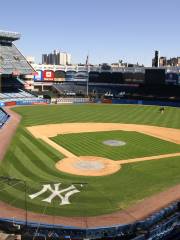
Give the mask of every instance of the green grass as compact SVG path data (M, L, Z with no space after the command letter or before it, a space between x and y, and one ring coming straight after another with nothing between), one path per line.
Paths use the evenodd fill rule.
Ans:
M176 108L166 107L164 115L159 113L159 107L155 106L126 105L107 105L95 104L93 105L84 104L80 105L66 105L56 106L58 105L50 106L44 106L24 107L14 108L15 111L23 116L22 123L25 126L37 125L42 124L58 123L75 122L114 122L142 124L151 125L163 126L172 128L176 128L180 129L180 108Z
M118 160L150 156L179 152L180 152L180 145L172 143L153 137L140 133L128 131L113 131L109 132L97 132L87 133L71 134L59 135L51 139L60 145L67 149L74 154L78 156L96 156L108 158L114 160ZM124 141L127 145L117 147L113 147L103 144L103 141L110 140L117 140Z
M0 166L0 175L23 180L27 182L27 193L31 194L40 190L42 185L49 182L62 183L63 188L73 183L81 192L70 197L72 204L65 206L60 206L58 198L50 204L40 201L49 195L46 194L33 200L28 197L28 210L42 213L66 216L87 216L96 215L113 212L127 207L134 203L163 190L180 183L180 158L176 157L158 160L124 165L120 171L112 175L101 177L84 177L67 174L57 171L54 166L56 162L63 158L63 155L58 152L42 141L34 138L25 128L26 126L53 123L76 122L111 122L132 123L154 125L180 129L180 109L176 108L166 108L165 114L160 114L157 107L148 106L92 105L65 105L60 106L39 106L15 108L14 110L23 116L22 121L20 125L5 157ZM123 131L123 138L128 142L134 146L128 154L152 154L152 155L179 151L179 146L141 134L127 133L127 136ZM25 208L24 183L14 180L8 181L0 180L0 199L13 205L21 208ZM71 134L71 138L68 136L62 136L61 143L65 144L69 141L73 141L76 146L76 144L80 145L78 149L72 144L71 150L76 152L81 155L86 153L89 155L88 148L82 138L80 143L80 134ZM109 133L97 133L95 137L90 133L82 135L90 142L89 152L94 155L93 148L96 141L100 141L104 138L122 137L122 131L116 131ZM121 153L121 158L129 157L125 151ZM87 183L82 187L77 183ZM110 149L106 154L113 154ZM146 143L150 147L145 149ZM100 149L98 154L102 154ZM117 157L115 153L114 160ZM103 147L99 142L99 146ZM96 150L95 155L98 155Z

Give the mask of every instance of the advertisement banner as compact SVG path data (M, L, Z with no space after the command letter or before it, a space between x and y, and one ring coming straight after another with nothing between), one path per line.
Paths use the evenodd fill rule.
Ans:
M42 81L43 80L42 75L42 70L37 70L35 75L34 76L34 81Z
M53 81L54 79L54 71L50 70L44 70L43 75L44 80L49 81Z

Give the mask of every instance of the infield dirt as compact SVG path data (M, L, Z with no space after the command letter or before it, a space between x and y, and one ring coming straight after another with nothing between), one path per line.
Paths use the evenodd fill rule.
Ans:
M114 161L105 158L101 158L96 156L82 156L78 157L66 149L52 141L50 138L60 134L80 133L89 132L114 131L113 130L133 131L142 133L161 139L175 143L180 144L180 129L175 129L153 126L142 125L130 124L106 123L67 123L65 124L54 124L33 126L27 128L31 133L34 137L39 138L46 142L51 146L66 156L64 159L56 163L56 168L61 171L68 173L77 175L90 176L100 176L112 174L120 170L122 164L126 164L131 163L152 160L156 160L171 157L180 156L180 153L176 153L159 155L154 156L137 158L124 160ZM102 169L98 170L94 169L81 169L75 166L78 161L85 161L83 162L89 161L95 161L104 165Z

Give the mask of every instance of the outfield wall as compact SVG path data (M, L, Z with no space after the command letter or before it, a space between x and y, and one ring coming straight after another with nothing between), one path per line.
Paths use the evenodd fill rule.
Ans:
M22 100L24 99L20 100L16 99L17 100L9 101L0 101L0 107L9 106L24 105L36 105L41 104L41 105L45 104L49 104L49 100L45 99L34 99Z
M97 103L101 103L116 104L128 104L149 105L163 106L180 107L180 102L175 102L169 101L171 102L164 101L160 101L156 100L158 101L144 100L137 100L121 99L107 99L101 100L99 99L94 101Z
M180 107L180 102L165 101L161 101L141 100L121 99L97 99L90 101L89 98L59 98L57 99L52 99L52 102L55 103L59 104L64 103L74 104L79 103L98 103L117 104L127 104L146 105L165 106L178 107ZM36 100L19 100L4 102L6 101L0 101L0 107L8 106L23 105L30 105L45 104L49 104L50 102L49 100L45 99L40 99Z

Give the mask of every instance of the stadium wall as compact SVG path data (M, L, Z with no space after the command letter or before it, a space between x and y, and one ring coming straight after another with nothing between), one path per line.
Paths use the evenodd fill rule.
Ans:
M124 239L138 240L157 239L163 239L172 232L180 227L180 202L175 202L169 206L156 213L155 213L144 220L135 222L131 224L120 225L104 227L92 228L80 228L58 225L24 221L15 219L0 218L0 230L9 233L14 233L23 235L28 232L32 237L44 237L41 239L46 239L52 234L53 239L82 239L113 239L117 237L119 240Z
M179 107L180 107L180 102L172 102L160 101L156 100L158 101L138 100L121 99L107 99L103 100L99 99L96 99L95 101L96 103L100 103L117 104L131 104L148 105L164 106Z
M50 103L49 100L45 99L40 99L36 100L23 100L9 101L5 102L7 101L1 101L0 103L0 107L9 106L24 105L36 105L41 104L41 105L45 104L49 104Z

